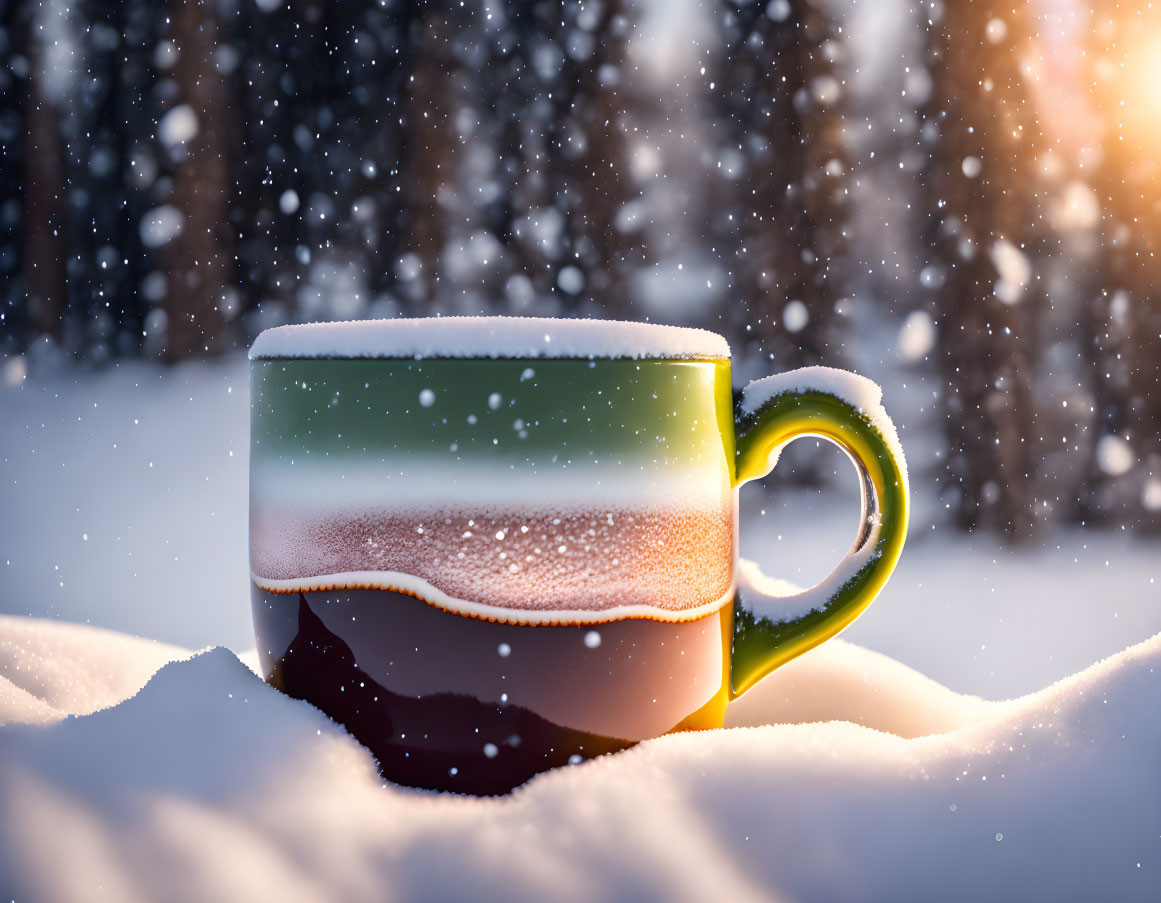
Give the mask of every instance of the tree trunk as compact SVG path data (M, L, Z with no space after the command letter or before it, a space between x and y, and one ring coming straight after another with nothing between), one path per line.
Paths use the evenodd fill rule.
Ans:
M176 0L172 5L173 39L181 51L173 71L177 87L176 104L188 104L197 120L197 133L185 143L186 157L176 165L171 203L184 215L182 233L159 249L170 276L165 306L168 318L164 360L171 362L215 353L229 346L223 303L231 254L228 221L228 184L223 123L226 102L223 80L213 62L217 44L217 0Z
M27 121L25 220L24 278L28 293L28 322L32 333L60 338L67 296L66 273L67 248L66 229L67 208L63 172L63 142L60 133L58 111L48 97L45 87L47 59L45 49L40 39L33 32L28 43L30 64Z
M1038 124L1020 68L1023 36L1030 32L1019 17L1010 17L1009 33L989 32L989 23L1003 12L997 3L948 4L931 28L934 87L925 117L935 135L924 194L929 204L929 239L942 280L932 296L939 329L938 364L944 387L943 404L948 455L944 483L961 492L955 515L960 527L990 527L1014 540L1030 536L1037 527L1035 511L1040 474L1035 401L1035 298L1040 288L1028 254L1037 240L1036 155L1039 144Z

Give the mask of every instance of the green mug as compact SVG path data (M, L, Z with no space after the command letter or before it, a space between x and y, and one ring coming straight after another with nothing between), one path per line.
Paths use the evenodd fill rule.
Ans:
M271 684L319 706L371 749L385 778L413 786L481 794L503 793L547 768L577 762L674 731L721 727L727 703L776 667L836 634L866 609L896 565L908 527L907 479L903 455L874 383L849 373L813 367L751 383L735 413L727 344L712 332L657 325L586 320L447 318L282 326L262 333L252 348L251 525L252 607L262 669ZM864 518L852 551L820 586L793 597L767 594L756 568L738 560L737 488L770 472L783 445L801 436L825 437L847 452L861 478Z

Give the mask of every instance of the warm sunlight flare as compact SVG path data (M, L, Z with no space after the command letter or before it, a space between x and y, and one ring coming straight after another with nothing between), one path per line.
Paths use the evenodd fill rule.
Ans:
M1096 99L1106 118L1105 126L1113 140L1156 151L1161 149L1161 35L1151 34L1146 37L1136 38L1121 51L1114 50L1111 54L1097 63L1097 89L1103 96Z

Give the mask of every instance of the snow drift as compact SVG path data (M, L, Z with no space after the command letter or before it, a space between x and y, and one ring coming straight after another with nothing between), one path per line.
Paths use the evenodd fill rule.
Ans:
M887 657L838 640L784 667L736 705L725 730L665 737L614 756L541 776L508 797L484 800L410 791L381 783L369 754L315 708L277 693L223 647L198 654L80 626L3 616L0 626L0 857L0 893L16 899L255 899L698 900L1154 899L1161 884L1161 799L1155 765L1161 756L1161 634L1035 694L1003 703L956 694Z

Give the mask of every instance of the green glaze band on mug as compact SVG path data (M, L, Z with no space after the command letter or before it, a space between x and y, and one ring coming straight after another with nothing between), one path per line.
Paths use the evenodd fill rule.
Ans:
M901 449L871 383L817 367L751 385L735 421L728 351L684 336L698 331L628 324L601 324L616 343L641 331L663 343L658 353L541 353L489 354L484 340L476 352L457 356L430 353L360 354L361 328L377 330L391 343L414 322L432 335L432 321L394 321L373 326L338 324L330 351L260 339L252 354L251 563L253 583L264 600L285 593L302 596L384 590L385 606L401 592L439 610L517 628L596 625L640 621L677 625L711 619L723 637L725 674L719 690L699 690L699 710L668 722L672 729L720 725L726 697L739 695L769 671L839 632L871 603L898 560L907 528L907 477ZM853 550L826 581L806 593L780 598L749 563L738 563L737 488L770 472L782 445L808 434L833 440L851 456L864 488L861 524ZM443 321L448 329L541 330L543 321ZM639 738L657 731L617 731L616 736ZM558 333L588 328L573 322Z

